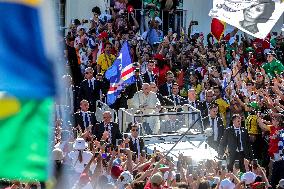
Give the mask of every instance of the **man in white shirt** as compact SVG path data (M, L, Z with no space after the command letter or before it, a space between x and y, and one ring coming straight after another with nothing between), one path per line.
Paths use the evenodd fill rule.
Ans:
M131 125L131 135L129 139L129 147L131 151L136 152L137 157L139 158L144 147L144 143L142 138L139 138L138 134L139 132L139 125L136 123L135 123Z

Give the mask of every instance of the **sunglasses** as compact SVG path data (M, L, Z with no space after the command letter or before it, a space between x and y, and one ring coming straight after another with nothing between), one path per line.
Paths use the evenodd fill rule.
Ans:
M131 129L131 131L136 132L134 131L139 131L139 129Z

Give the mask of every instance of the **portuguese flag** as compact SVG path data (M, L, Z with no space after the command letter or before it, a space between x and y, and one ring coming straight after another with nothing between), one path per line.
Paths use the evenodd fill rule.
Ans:
M43 10L38 7L42 6L43 0L12 0L0 1L0 11L2 16L0 24L0 36L1 40L0 45L0 133L1 137L0 152L0 179L12 179L24 181L36 180L45 182L48 178L49 167L49 148L51 132L51 118L54 99L56 89L53 70L54 70L52 58L47 55L44 32L41 11ZM49 40L52 38L50 31ZM51 53L51 47L47 50Z
M212 18L211 25L211 34L219 41L220 41L224 33L226 24L225 22L221 21L216 18Z

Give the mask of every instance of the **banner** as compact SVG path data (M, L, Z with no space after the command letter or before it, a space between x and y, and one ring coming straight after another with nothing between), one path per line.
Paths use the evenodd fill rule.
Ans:
M259 38L264 39L271 30L278 20L282 14L284 10L284 3L279 0L213 0L213 8L210 10L209 14L212 18L216 18L238 28L243 31L255 37Z

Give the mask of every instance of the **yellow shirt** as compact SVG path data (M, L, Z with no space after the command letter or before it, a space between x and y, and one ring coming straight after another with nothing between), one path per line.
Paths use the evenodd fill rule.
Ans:
M198 101L200 94L202 90L202 88L201 84L198 84L195 86L194 87L196 93L196 97Z
M111 55L107 55L104 53L102 54L98 57L98 61L97 64L100 65L101 69L101 73L103 74L109 67L111 67L116 57L114 55L110 54Z
M249 115L245 121L245 126L248 131L249 134L260 134L260 132L258 128L257 117L256 115Z
M221 98L216 99L215 101L218 105L220 115L223 120L224 126L226 126L226 111L229 106L230 106L226 101Z

